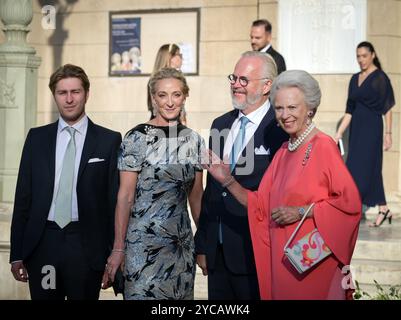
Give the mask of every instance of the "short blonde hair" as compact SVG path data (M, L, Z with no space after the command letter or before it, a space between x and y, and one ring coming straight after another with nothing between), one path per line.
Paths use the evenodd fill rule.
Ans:
M186 78L184 76L182 72L174 68L162 68L162 69L153 74L150 79L148 85L150 94L153 95L156 93L156 83L161 80L166 79L176 79L180 81L182 85L182 90L183 94L187 97L189 93L189 88L187 84Z

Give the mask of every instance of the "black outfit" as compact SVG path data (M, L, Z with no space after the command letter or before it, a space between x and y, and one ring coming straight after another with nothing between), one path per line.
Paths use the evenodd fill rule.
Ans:
M195 249L197 254L206 254L208 273L208 287L209 299L259 299L259 292L256 275L256 271L246 209L224 188L208 173L206 188L203 195L199 226L195 236ZM253 191L257 189L262 177L273 157L284 141L288 141L288 135L278 126L274 116L274 111L271 106L252 138L254 148L259 148L263 146L265 150L269 150L269 154L256 155L253 149L245 147L232 173L236 180L245 188ZM238 118L238 110L233 110L214 120L211 131L217 130L227 135L233 123ZM213 143L209 138L209 146L221 159L223 156L225 136L221 136L219 149L215 146L219 143ZM239 163L246 165L253 164L253 169L250 173L245 175L240 173L241 167ZM219 245L219 221L221 221L223 242Z
M382 170L383 154L383 116L394 106L395 102L393 90L390 80L382 70L376 69L358 86L358 79L359 73L354 74L350 80L346 112L352 115L350 127L349 140L349 150L346 164L358 187L363 204L372 207L378 205L385 205L386 201L383 184Z
M62 299L66 296L70 299L98 299L101 279L114 239L114 212L118 187L117 153L121 142L121 134L96 125L88 119L88 126L80 163L76 188L78 205L79 222L71 222L61 230L56 223L47 220L52 201L55 177L55 161L58 121L48 125L31 129L26 138L21 160L16 190L11 230L11 243L10 262L22 259L28 271L31 299ZM43 290L41 282L44 276L42 266L54 266L56 273L56 288L51 290ZM104 161L88 163L91 158L105 159Z
M278 74L283 73L281 72L286 71L286 66L285 61L283 57L280 53L275 50L274 50L272 46L270 46L266 53L270 54L273 58L277 66L277 70Z

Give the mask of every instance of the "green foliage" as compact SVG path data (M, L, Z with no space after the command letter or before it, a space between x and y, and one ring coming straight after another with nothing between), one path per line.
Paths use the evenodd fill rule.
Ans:
M356 289L353 296L355 300L401 300L401 285L397 285L391 286L387 289L384 289L375 279L374 281L377 291L373 296L366 292L360 289L359 282L355 281L356 285Z

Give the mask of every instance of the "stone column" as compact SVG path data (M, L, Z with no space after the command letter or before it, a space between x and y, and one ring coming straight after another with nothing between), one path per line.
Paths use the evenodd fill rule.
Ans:
M8 262L9 256L9 228L11 217L11 211L22 148L28 129L36 125L37 97L37 74L41 59L35 55L35 49L29 46L26 41L27 33L31 30L27 27L31 22L33 17L32 0L0 0L0 18L4 26L3 30L7 40L0 45L0 232L0 299L10 299L27 298L27 286L18 284L13 280Z

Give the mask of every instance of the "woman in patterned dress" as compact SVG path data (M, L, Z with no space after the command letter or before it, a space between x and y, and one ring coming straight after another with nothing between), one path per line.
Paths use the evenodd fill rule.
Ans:
M121 145L119 157L120 185L115 216L115 239L113 249L108 261L108 278L113 281L116 270L120 267L124 270L124 298L137 300L154 299L193 299L195 270L196 270L194 244L191 222L187 209L187 200L189 200L193 220L197 226L199 216L201 199L203 193L202 180L202 169L200 165L201 148L204 144L200 135L179 123L179 116L188 95L189 89L182 73L172 68L164 68L153 75L149 83L152 100L157 114L155 118L144 124L140 124L127 133Z

